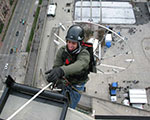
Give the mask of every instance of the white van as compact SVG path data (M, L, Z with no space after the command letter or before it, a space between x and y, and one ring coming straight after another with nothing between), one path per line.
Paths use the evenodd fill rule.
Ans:
M47 16L51 16L55 17L56 11L56 6L57 8L56 4L52 3L53 4L48 5L47 14Z

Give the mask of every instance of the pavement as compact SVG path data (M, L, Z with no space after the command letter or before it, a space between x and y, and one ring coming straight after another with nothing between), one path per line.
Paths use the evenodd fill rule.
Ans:
M16 64L14 68L13 75L12 73L13 78L15 81L15 82L23 84L25 79L26 72L26 68L28 57L28 53L24 52L23 53L17 54L17 60Z
M92 99L92 106L94 115L112 115L117 116L117 115L132 116L149 116L149 114L150 112L145 110L140 110L136 108L129 107L121 104L114 103L107 101L100 100L96 99Z
M142 25L129 25L131 26L126 25L122 25L114 26L114 31L119 32L121 32L121 35L126 37L127 39L127 43L131 51L131 55L122 55L115 58L111 57L112 56L112 52L106 51L107 52L106 56L110 56L110 58L106 59L104 59L101 63L109 65L117 66L125 68L124 70L116 72L113 72L113 67L108 68L101 65L97 67L102 70L106 70L107 73L100 73L94 74L94 73L89 75L90 79L86 85L87 91L86 93L90 95L95 96L109 100L111 99L109 97L108 84L114 82L118 82L119 86L125 88L130 85L130 88L144 88L149 87L150 83L149 79L150 75L149 73L150 71L149 56L150 58L148 47L149 49L149 44L148 44L150 40L149 32L150 21L149 23ZM130 28L132 28L134 27L136 28L136 32L134 34L130 34L129 32ZM137 84L133 84L132 81L133 81L138 79L139 83ZM113 55L118 53L119 52L121 53L122 51L118 49L118 51L113 53ZM134 59L134 61L130 62L125 61L128 59ZM113 51L114 50L114 46L111 47L113 48L107 48ZM122 29L121 30L119 29L118 31L118 26ZM126 49L124 49L125 53ZM131 82L127 82L128 81L129 81ZM96 93L94 92L97 91Z
M72 12L68 13L67 10L66 6L65 8L67 2L73 3L73 1L67 0L65 2L63 1L57 0L54 2L58 4L58 7L56 9L56 15L55 17L49 16L51 17L46 17L46 19L43 31L39 50L38 57L36 65L37 65L35 73L35 78L34 76L35 84L36 86L41 88L42 87L46 84L43 80L43 76L44 72L52 68L52 66L55 56L57 49L56 50L57 46L54 42L53 43L54 39L59 41L61 46L63 43L60 42L57 37L54 36L54 32L55 33L59 32L57 33L63 34L63 37L62 37L64 40L64 32L60 32L63 30L59 27L59 23L65 24L69 26L66 27L69 27L72 23L72 17L73 13ZM70 9L72 9L73 5L72 3L71 6L67 8ZM68 22L63 22L66 21Z

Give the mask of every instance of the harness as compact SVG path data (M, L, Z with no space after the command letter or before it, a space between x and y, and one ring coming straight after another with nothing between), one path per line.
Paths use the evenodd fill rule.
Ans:
M66 79L72 84L80 84L84 82L88 79L89 70L85 69L86 70L83 70L79 73L72 75L66 76ZM62 54L62 59L64 63L65 66L66 64L66 66L71 64L75 62L77 60L78 54L71 55L66 51L64 50ZM81 51L82 53L83 48Z

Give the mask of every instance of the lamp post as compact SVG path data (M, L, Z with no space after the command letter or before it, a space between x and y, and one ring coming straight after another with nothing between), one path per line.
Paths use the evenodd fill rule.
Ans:
M102 5L101 0L100 1L100 23L102 23Z

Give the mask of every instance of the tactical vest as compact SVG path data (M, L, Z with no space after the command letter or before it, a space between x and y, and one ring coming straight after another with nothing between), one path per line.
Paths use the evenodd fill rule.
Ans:
M72 84L81 84L87 81L88 79L89 70L87 69L85 69L83 70L78 73L72 75L66 76L65 76L68 81ZM62 59L64 63L65 66L66 64L66 66L71 64L75 62L77 59L78 53L77 55L73 54L75 55L70 55L67 51L63 51L62 55Z

